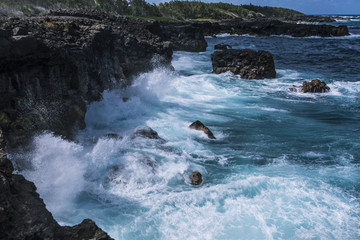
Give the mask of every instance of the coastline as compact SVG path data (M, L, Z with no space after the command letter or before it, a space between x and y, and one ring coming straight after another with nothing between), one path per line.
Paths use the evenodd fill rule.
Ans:
M71 139L76 130L85 128L84 119L86 112L86 104L101 99L101 94L104 90L129 86L132 76L161 65L171 68L172 50L189 51L203 51L207 44L203 36L229 31L230 24L216 25L205 23L193 23L187 24L150 22L123 18L115 19L100 16L101 20L97 20L92 17L64 16L59 15L40 18L32 18L5 20L1 21L2 26L7 25L0 35L4 39L1 46L10 46L11 51L2 53L2 66L8 66L2 72L6 90L11 89L12 96L5 94L6 98L2 100L2 127L5 126L5 138L8 143L8 147L17 147L27 142L35 132L49 130L67 138ZM66 111L61 115L54 117L52 110L53 106L65 106ZM1 168L1 171L13 178L11 167ZM33 82L34 71L36 76L44 72L51 73ZM267 29L262 32L250 32L256 35L268 35ZM34 25L42 22L44 28L45 32ZM48 32L53 33L51 41L46 41ZM313 32L324 37L323 29ZM276 22L269 25L265 20L260 23L266 23L265 27L276 25ZM45 228L42 232L47 234L52 231ZM342 28L339 32L346 35L346 30ZM242 24L234 32L244 28ZM332 32L334 27L326 27ZM154 55L159 56L154 63ZM36 187L31 187L33 194ZM46 82L55 79L51 84ZM70 83L65 79L73 79ZM30 45L30 50L24 50ZM181 37L178 33L185 33ZM36 125L35 129L29 125ZM295 25L286 25L291 28ZM35 194L36 199L41 199ZM289 30L281 30L282 33ZM58 86L58 82L64 83Z

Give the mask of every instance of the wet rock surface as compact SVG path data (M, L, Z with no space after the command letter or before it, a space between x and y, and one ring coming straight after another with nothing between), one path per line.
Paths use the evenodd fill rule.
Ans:
M250 49L228 49L221 51L215 51L211 56L212 63L213 69L213 73L219 74L225 72L229 71L244 78L249 79L254 79L275 78L276 74L273 56L272 54L266 51L258 51Z
M304 81L301 87L301 91L305 93L324 93L329 91L330 89L326 84L326 83L318 79L314 79L310 82Z
M192 172L190 176L191 184L194 185L200 185L202 182L202 176L200 172L196 171L194 172Z
M189 128L197 130L202 131L206 134L207 134L208 138L212 139L216 139L215 137L209 128L204 125L203 123L198 120L194 122L189 126Z

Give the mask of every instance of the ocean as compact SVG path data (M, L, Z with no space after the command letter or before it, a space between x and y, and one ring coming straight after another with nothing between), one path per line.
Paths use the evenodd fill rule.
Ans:
M132 85L126 89L116 89L104 92L103 100L89 104L86 119L87 128L79 132L75 141L71 142L49 133L40 134L34 138L34 149L30 152L9 157L22 159L30 166L19 172L35 183L41 196L56 220L63 225L79 224L84 218L91 218L114 239L327 239L360 239L360 16L348 16L330 24L348 25L351 36L324 38L317 37L297 38L286 36L255 37L224 34L206 38L209 46L204 53L175 52L172 61L175 71L159 67L150 72L134 77ZM248 48L273 52L277 74L275 79L245 80L228 73L213 75L210 56L218 42L229 44L234 48ZM294 93L288 89L315 78L325 81L331 89L328 93L316 94ZM132 134L135 128L144 124L157 131L161 139L133 138ZM204 133L190 129L188 125L197 120L203 122L214 134L217 139L211 141ZM189 177L194 170L203 174L203 184L192 186Z

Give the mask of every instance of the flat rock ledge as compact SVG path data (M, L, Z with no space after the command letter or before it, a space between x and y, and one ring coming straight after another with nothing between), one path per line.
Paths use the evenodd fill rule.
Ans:
M251 49L226 49L221 51L215 51L211 56L212 63L213 69L213 73L220 74L229 71L236 75L240 75L241 78L250 79L254 79L275 78L276 76L275 66L273 56L270 52L264 51L258 51Z

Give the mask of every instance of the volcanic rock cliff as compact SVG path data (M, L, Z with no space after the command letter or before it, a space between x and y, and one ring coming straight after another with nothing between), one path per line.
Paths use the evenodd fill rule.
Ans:
M170 66L173 48L179 50L204 51L206 47L204 36L200 30L190 25L176 28L170 31L168 26L162 26L158 23L119 17L117 18L94 12L58 11L44 17L18 18L7 18L0 19L0 125L3 129L9 146L13 147L25 143L33 133L42 130L48 130L71 139L74 129L81 129L85 127L84 117L86 110L86 102L100 99L102 92L106 89L127 86L130 82L130 77L138 73L146 71L157 66Z

